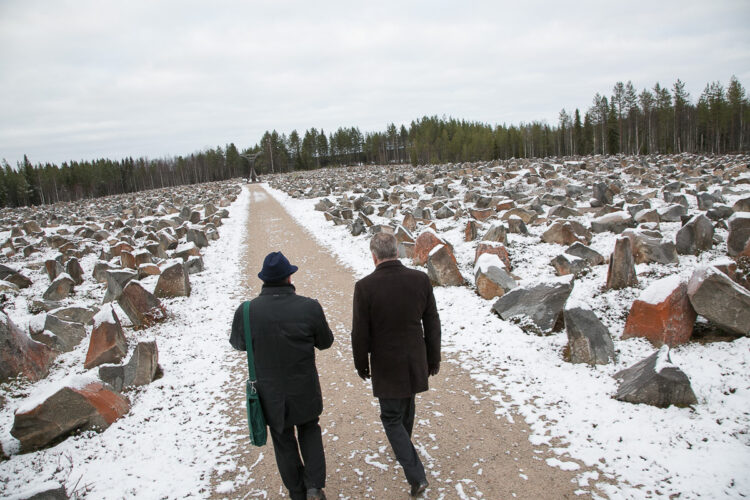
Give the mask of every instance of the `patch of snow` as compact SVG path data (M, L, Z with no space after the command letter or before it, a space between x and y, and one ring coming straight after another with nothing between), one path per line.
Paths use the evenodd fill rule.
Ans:
M104 304L100 310L93 318L93 327L94 329L98 328L101 324L105 323L112 324L116 324L115 316L114 310L111 304Z
M663 303L684 281L682 276L678 274L666 277L653 282L643 291L639 297L639 300L646 303L655 305Z
M489 253L484 253L479 256L474 266L474 275L479 271L486 275L490 267L496 267L500 269L505 269L505 265L499 257L498 255Z
M654 369L656 373L661 373L663 369L670 368L676 368L676 366L669 361L669 346L663 345L659 350L657 355Z

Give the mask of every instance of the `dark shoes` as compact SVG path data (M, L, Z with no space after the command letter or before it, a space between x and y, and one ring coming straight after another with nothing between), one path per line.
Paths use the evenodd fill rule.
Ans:
M410 494L411 497L416 497L420 495L425 491L428 486L428 483L426 479L424 479L417 484L413 484L411 485Z
M324 492L323 489L313 488L307 490L307 495L306 493L307 500L326 500L326 497Z

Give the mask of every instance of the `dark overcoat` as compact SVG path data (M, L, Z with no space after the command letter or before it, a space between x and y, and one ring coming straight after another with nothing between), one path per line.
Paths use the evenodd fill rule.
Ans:
M399 260L381 262L372 273L356 283L353 296L352 345L355 367L359 371L370 369L374 396L381 398L404 398L428 390L428 366L437 364L440 360L441 326L431 283L426 273L405 267Z
M269 426L279 432L286 428L313 420L322 413L322 395L315 360L315 347L321 350L332 346L333 335L328 325L322 308L316 300L296 295L294 285L288 284L279 286L266 284L258 297L250 302L250 325L257 380L256 386L266 420ZM230 339L231 346L242 351L246 350L243 325L243 313L241 304L235 312Z

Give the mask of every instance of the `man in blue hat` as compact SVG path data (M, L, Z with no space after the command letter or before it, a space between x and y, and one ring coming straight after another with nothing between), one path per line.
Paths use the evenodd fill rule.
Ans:
M297 295L290 276L298 270L281 252L271 252L264 260L263 267L258 276L263 282L261 294L250 302L250 328L257 380L256 386L273 444L279 472L292 500L326 499L324 492L326 469L319 417L322 412L322 396L315 360L315 348L322 350L332 346L333 336L322 308L317 300ZM244 333L242 305L235 312L230 340L231 345L238 350L246 350Z

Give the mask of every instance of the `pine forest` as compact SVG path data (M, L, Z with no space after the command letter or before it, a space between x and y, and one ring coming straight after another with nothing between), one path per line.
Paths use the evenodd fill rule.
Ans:
M257 155L255 170L261 174L306 170L332 166L368 164L433 164L515 158L584 156L589 155L640 155L678 153L722 154L747 151L750 145L750 102L743 85L733 76L725 88L719 81L707 84L697 99L693 99L679 79L669 88L656 83L652 88L638 91L630 81L615 83L610 97L596 93L587 111L561 109L557 124L542 122L494 125L448 117L426 116L399 127L391 123L383 131L362 133L357 127L341 128L331 132L311 128L301 133L295 129L287 134L268 130L255 146L240 151L233 143L183 156L155 159L129 157L117 160L70 161L60 164L34 164L26 157L14 167L4 160L0 173L0 206L18 206L47 204L150 189L220 180L249 175L250 163L243 155Z

